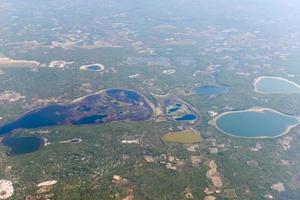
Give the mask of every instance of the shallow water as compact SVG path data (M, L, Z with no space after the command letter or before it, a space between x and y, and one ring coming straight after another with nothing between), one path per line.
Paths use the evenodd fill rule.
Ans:
M216 121L216 126L224 132L235 136L244 137L275 137L280 135L286 131L288 127L294 125L298 123L298 121L295 117L283 115L274 111L270 110L266 110L262 112L247 111L237 112L233 112L220 116Z
M267 93L293 93L300 92L300 87L285 79L281 79L276 77L262 77L256 84L256 89L258 92Z

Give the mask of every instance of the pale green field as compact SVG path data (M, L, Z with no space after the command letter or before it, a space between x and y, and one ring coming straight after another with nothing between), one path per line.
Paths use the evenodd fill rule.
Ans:
M162 140L166 142L174 142L181 143L185 144L198 143L203 141L203 139L200 134L192 130L183 130L185 131L181 131L168 133L162 137Z

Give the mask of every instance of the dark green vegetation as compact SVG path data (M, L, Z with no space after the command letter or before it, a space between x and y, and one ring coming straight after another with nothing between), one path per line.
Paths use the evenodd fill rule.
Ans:
M120 88L136 90L154 104L154 116L150 120L140 122L120 121L98 125L70 126L56 126L31 129L19 129L12 132L13 138L25 137L35 144L35 138L44 138L45 146L38 151L24 155L8 156L9 147L0 146L0 178L12 181L15 192L10 199L56 199L94 199L98 200L119 199L153 200L164 199L204 199L209 193L219 199L261 200L271 196L275 199L299 200L300 194L300 126L280 138L269 139L254 139L236 138L225 135L209 124L216 114L232 110L243 110L255 107L268 107L293 116L300 116L300 94L261 94L254 91L253 80L260 76L275 76L285 78L299 84L300 68L299 6L296 0L287 1L279 0L251 0L240 1L236 0L138 1L75 0L71 2L58 0L46 1L31 0L27 1L13 0L1 0L0 5L0 62L4 62L3 56L17 60L35 60L42 64L37 68L23 68L6 67L0 69L0 108L1 126L12 121L28 110L55 104L68 104L77 98L109 88ZM184 130L191 127L200 132L203 138L202 142L188 145L161 141L165 133ZM230 89L222 94L197 95L195 89L204 86L224 86ZM178 117L197 112L201 115L201 123L182 123L172 119L173 112ZM106 68L100 73L79 68L90 63L102 63ZM57 180L56 184L48 188L41 188L36 185L48 180ZM52 61L65 61L69 63L62 67L48 67ZM163 104L164 99L179 99L167 108ZM63 143L74 138L80 139L78 143ZM185 109L180 111L179 102Z

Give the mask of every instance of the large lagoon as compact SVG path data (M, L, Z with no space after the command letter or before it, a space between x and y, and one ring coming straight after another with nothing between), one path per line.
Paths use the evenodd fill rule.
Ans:
M215 125L218 129L224 133L234 136L240 137L255 138L270 138L277 137L284 134L289 132L293 128L297 126L300 122L298 118L293 116L286 115L274 110L267 108L255 108L247 110L241 111L234 111L226 112L218 116L214 121Z

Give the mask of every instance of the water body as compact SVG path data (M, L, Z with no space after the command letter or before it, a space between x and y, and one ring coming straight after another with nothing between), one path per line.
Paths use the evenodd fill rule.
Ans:
M83 70L96 71L103 71L104 70L104 66L100 64L93 64L89 65L84 65L79 68Z
M112 90L108 90L107 93L109 96L114 98L119 101L123 102L132 103L137 103L143 99L144 98L135 91L130 90L116 89L110 89Z
M254 81L254 85L255 91L259 92L260 93L268 93L272 94L272 93L276 94L277 93L278 94L283 93L281 94L292 93L300 93L300 86L293 82L279 77L274 77L262 76L264 77L259 77Z
M126 120L124 119L135 120L139 116L141 120L147 120L152 114L152 109L145 101L144 97L134 91L121 89L112 89L103 92L87 96L80 101L79 101L65 105L52 105L36 109L26 113L15 120L0 127L0 135L5 135L16 129L31 129L52 126L72 124L80 125L81 124L90 124L107 122L117 120ZM128 102L133 104L115 104L116 101ZM110 117L108 121L103 120L109 116ZM104 98L104 96L108 96L113 98Z
M0 135L2 135L7 134L16 129L30 129L43 127L48 126L59 125L63 123L66 117L68 106L60 105L51 105L49 106L33 110L25 114L14 121L9 123L5 125L0 128Z
M14 156L12 155L17 155L29 153L36 151L44 144L43 139L38 137L9 137L9 138L4 140L2 143L3 144L11 149L8 154L9 155Z
M78 143L82 142L82 139L78 138L74 138L74 139L67 140L59 142L62 144L72 143L75 144L73 143Z
M173 120L179 122L196 123L200 122L200 116L196 111L187 104L177 99L167 98L168 99L164 99L163 103L165 111L164 109L164 111L169 120Z
M221 115L216 119L215 123L218 129L225 133L235 136L242 137L276 137L288 132L291 128L299 124L299 120L295 117L286 115L270 109L250 109L250 110L231 112L225 113Z
M2 144L11 147L12 151L11 155L21 154L19 152L27 153L36 149L34 147L43 145L43 140L37 137L31 138L25 137L15 138L10 135L15 129L33 129L51 126L66 125L99 124L123 120L140 121L149 119L152 115L153 112L151 106L147 103L145 98L135 91L123 89L110 89L78 99L68 104L62 105L51 105L30 111L20 116L19 118L0 127L0 135L5 136L6 140ZM32 148L28 148L24 143L28 143L32 144ZM34 144L40 141L39 145ZM21 148L26 150L17 150Z
M87 124L92 124L101 123L105 122L102 120L104 119L109 115L93 115L91 116L83 117L76 121L72 121L73 126L74 125Z
M224 94L228 92L228 88L221 86L203 86L195 88L195 92L200 95L215 95Z
M77 143L81 142L81 139L73 139L68 142L72 143Z
M85 68L88 70L96 71L101 70L101 66L97 65L90 65Z
M197 119L196 115L192 114L187 114L182 116L174 119L177 121L193 121Z
M168 114L174 113L175 112L179 110L182 106L182 104L177 103L176 105L168 110Z

